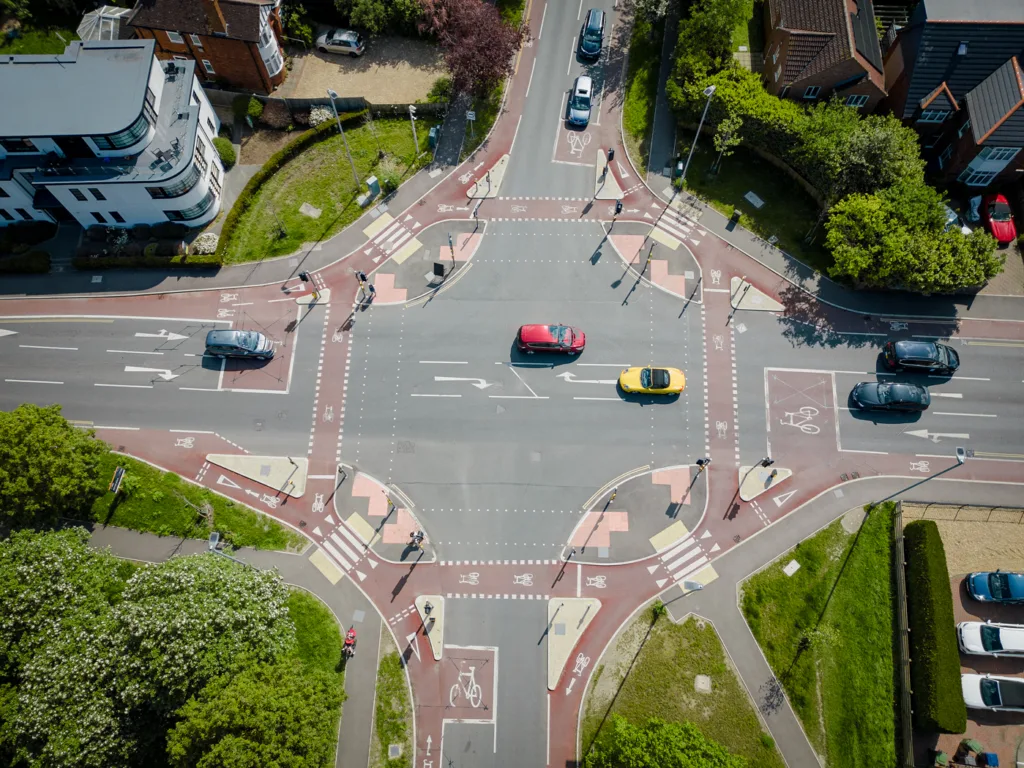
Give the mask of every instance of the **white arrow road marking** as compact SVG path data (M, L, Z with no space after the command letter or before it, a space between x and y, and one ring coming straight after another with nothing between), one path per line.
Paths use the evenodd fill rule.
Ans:
M570 372L564 372L556 376L557 378L561 378L568 382L588 384L616 384L618 380L582 380L576 379L574 374Z
M427 745L426 756L430 756L431 752L432 740L432 736L428 735L427 740Z
M187 339L189 336L170 332L164 329L156 333L147 333L139 332L135 333L135 337L146 338L162 338L171 341L177 341Z
M490 383L482 378L447 377L443 376L435 376L434 381L465 381L472 382L474 387L482 390L494 385L494 383Z
M909 430L904 433L910 435L932 440L932 442L938 443L941 438L961 439L965 440L970 438L970 435L965 433L936 433L930 432L925 428L920 430Z
M238 489L242 487L229 478L222 474L218 477L217 484L219 485L223 485L228 487Z
M796 489L791 491L787 492L773 498L774 503L779 507L780 507L796 493Z
M125 372L155 373L166 381L168 381L178 377L178 374L173 374L170 370L164 369L157 369L144 367L126 366L125 368Z
M710 550L711 554L719 551L720 549L720 545L716 543L717 544L714 544Z
M421 657L420 652L418 647L417 636L417 632L413 632L406 637L407 642L412 648L415 653L417 660L421 662Z
M706 530L701 536L700 539L706 539L710 537L711 536L710 531Z
M659 564L653 564L655 565L648 566L647 569L648 570L650 574L652 574L660 567Z
M664 584L668 581L667 577L662 579L656 580L656 585L660 588L664 586Z
M942 393L933 391L929 391L932 397L942 397L949 398L962 399L963 397L962 393Z
M15 335L19 332L4 329L0 329L0 337L3 337L13 335Z
M366 575L361 572L357 570L355 572L358 577L360 581L364 581L366 579Z
M245 489L245 493L254 497L259 498L260 496L261 495L257 492L249 489Z
M573 689L576 679L575 677L570 679L570 682L565 692L567 696L570 695Z

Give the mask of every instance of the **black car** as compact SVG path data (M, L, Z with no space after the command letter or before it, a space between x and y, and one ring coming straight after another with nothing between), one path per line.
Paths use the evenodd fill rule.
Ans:
M883 357L887 368L894 370L919 371L942 374L952 374L960 367L960 360L957 352L949 346L928 341L910 340L892 340L885 343L883 350Z
M579 58L595 60L600 57L603 41L603 36L605 25L605 12L599 9L590 9L587 14L580 32L578 51Z
M267 360L274 357L275 351L274 342L262 333L255 331L231 330L214 330L207 333L206 341L206 354L218 358L253 358L259 360Z
M917 412L926 410L930 403L930 394L926 388L915 384L880 382L863 382L856 385L851 392L851 400L857 408L865 410L881 410Z

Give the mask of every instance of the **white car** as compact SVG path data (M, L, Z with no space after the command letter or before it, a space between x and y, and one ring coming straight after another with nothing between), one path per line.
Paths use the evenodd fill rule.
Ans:
M962 692L967 707L995 711L1015 711L1024 712L1024 678L971 674L962 674Z
M962 622L957 625L957 631L959 647L965 653L970 654L994 656L1024 656L1024 625L1015 625L994 623L990 622Z

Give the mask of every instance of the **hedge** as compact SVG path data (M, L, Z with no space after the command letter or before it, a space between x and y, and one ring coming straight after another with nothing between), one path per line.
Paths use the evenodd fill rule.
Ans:
M0 272L9 274L16 273L48 273L50 269L50 253L36 250L25 253L0 257Z
M74 268L82 270L112 269L119 268L168 269L217 269L221 266L219 257L215 255L200 255L183 255L168 257L137 255L139 256L117 255L95 256L76 256L73 260Z
M25 252L32 246L51 238L57 233L57 225L49 221L36 220L16 222L0 228L0 253L8 253L16 250L16 246L22 246Z
M235 229L240 219L249 208L261 186L268 180L287 162L309 147L331 135L337 128L336 122L331 120L305 131L284 147L269 158L248 182L239 195L224 221L217 250L217 256L220 260L226 255ZM357 119L361 120L365 114L365 110L358 112L341 115L342 122L350 122Z
M935 521L917 520L908 524L904 530L910 653L913 716L915 728L930 732L963 733L966 729L966 709L961 686L961 669L956 637L952 594L943 545Z
M219 136L213 139L213 144L218 153L222 163L227 170L233 167L237 160L237 156L234 148L230 140Z

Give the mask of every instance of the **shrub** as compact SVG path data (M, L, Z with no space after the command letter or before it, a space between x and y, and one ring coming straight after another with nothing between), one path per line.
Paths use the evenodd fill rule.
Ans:
M106 242L107 234L107 228L104 226L90 226L85 231L85 240L91 242L98 243L102 243Z
M189 227L183 223L177 222L162 222L152 226L152 237L159 239L170 239L179 240L185 236L189 231Z
M272 99L267 102L262 113L261 122L269 127L280 130L287 128L292 122L291 114L287 105L284 101L277 99Z
M79 255L73 260L73 264L76 269L89 270L123 268L151 268L164 270L169 269L217 269L220 265L219 259L211 255L186 256L182 255L167 257L150 255L130 256L124 254L116 256L109 255ZM149 244L155 247L156 243Z
M236 153L234 147L229 139L219 136L213 139L213 144L219 155L222 163L226 169L230 169L235 163L237 159Z
M232 105L234 114L236 118L243 118L247 116L254 122L260 119L264 107L262 102L253 96L240 95L233 100Z
M152 230L151 226L147 224L137 224L132 227L133 238L141 242L146 242L151 238L152 234L151 235Z
M0 273L48 273L50 269L50 255L46 252L37 250L5 257L0 256Z
M312 46L314 42L314 28L303 6L300 4L286 7L283 14L283 25L287 36L301 40L308 46Z
M317 106L312 108L309 112L308 117L308 122L311 127L317 127L330 120L333 119L333 111L326 107Z
M0 253L9 252L27 252L32 246L49 239L55 235L58 226L51 221L20 221L0 228Z
M452 92L452 83L450 77L444 76L436 79L427 95L427 103L446 103L451 100Z
M158 254L158 244L155 242L151 242L145 246L143 253L143 257L156 257Z
M959 652L957 647L952 596L944 550L936 523L928 519L910 522L904 529L908 615L910 630L911 681L914 723L915 727L930 732L964 733L966 727L966 709L962 693Z
M190 252L193 254L200 254L207 255L215 253L219 240L219 236L215 233L204 233L196 238L191 245Z
M294 113L293 118L294 122L299 125L308 127L310 124L310 115L309 111L303 111Z

